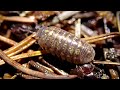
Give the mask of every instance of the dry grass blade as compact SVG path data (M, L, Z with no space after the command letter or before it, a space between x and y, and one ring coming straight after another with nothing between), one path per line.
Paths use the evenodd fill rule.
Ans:
M45 66L37 62L35 62L32 60L30 61L29 62L30 66L31 65L40 71L47 74L55 74L53 70L52 69Z
M41 51L31 51L33 52L24 53L13 56L9 57L13 60L17 60L19 59L26 58L36 56L42 55ZM2 65L6 63L2 60L0 60L0 65Z
M11 56L19 53L33 44L36 40L32 38L36 36L36 33L34 33L32 34L20 42L18 42L20 43L4 51L8 56ZM29 43L28 44L28 42L29 42Z
M56 75L46 74L33 70L23 67L23 66L15 61L14 61L10 58L1 50L0 51L0 57L6 62L10 65L19 70L23 72L24 73L34 76L47 79L72 79L77 77L77 75Z
M0 41L2 41L8 44L13 46L17 44L18 43L14 41L1 35L0 36Z

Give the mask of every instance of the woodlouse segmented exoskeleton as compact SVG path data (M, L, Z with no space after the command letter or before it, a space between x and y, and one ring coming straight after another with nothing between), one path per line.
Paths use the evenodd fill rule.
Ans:
M64 30L53 26L51 27L41 27L38 31L36 37L37 41L38 39L38 44L44 49L48 52L59 57L64 60L68 60L66 61L76 64L82 64L87 63L93 60L95 55L95 52L91 45L86 42L85 41L80 39L80 38L75 36L75 35Z

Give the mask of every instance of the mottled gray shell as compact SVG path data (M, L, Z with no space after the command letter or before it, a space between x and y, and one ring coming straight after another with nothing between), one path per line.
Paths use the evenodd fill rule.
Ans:
M76 64L82 64L87 63L93 60L95 55L95 52L91 45L87 43L79 38L74 36L75 35L59 28L55 27L42 27L42 29L41 27L39 31L38 29L37 36L39 45L48 52L52 54L53 55L55 55L64 60L68 60L66 61Z

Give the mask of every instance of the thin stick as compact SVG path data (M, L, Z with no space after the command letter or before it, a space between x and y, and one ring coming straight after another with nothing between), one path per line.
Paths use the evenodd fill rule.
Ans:
M41 51L31 51L33 52L24 53L17 55L9 57L13 60L16 60L25 58L37 56L42 55ZM0 65L2 65L6 63L2 60L0 60Z
M42 55L41 51L31 51L33 52L24 53L14 56L10 57L11 59L16 60L29 57L37 56Z
M37 62L35 62L32 60L30 61L29 62L30 66L31 65L41 72L49 74L55 74L53 70L52 69L45 66Z
M46 74L33 70L23 67L23 66L15 61L14 61L10 58L1 50L0 51L0 57L7 63L17 69L27 74L31 75L42 78L49 79L72 79L77 77L77 75L56 75Z
M93 12L86 12L84 13L79 13L73 16L73 18L77 18L75 19L82 18L87 18L92 17L97 15Z
M1 35L0 36L0 41L2 41L8 44L13 46L17 44L18 43L14 41Z
M75 23L75 36L80 38L81 36L81 19L78 19Z
M57 68L50 64L46 61L43 59L41 59L41 62L45 64L52 69L58 74L63 75L68 75L68 73L64 72L64 71Z
M40 78L33 76L21 73L17 73L17 75L25 79L43 79L41 78Z
M37 20L26 17L14 16L1 16L0 18L1 20L10 21L18 22L25 23L36 23L37 21Z
M116 65L120 65L120 63L116 62L106 61L93 61L94 64L105 64Z
M62 21L76 14L80 12L81 11L63 11L63 12L59 14L59 15L54 17L51 24L53 25L54 24L59 23L57 22Z

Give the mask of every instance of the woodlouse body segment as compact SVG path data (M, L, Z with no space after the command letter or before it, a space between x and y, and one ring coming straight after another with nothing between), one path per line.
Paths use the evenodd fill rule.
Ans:
M76 64L82 64L87 63L93 60L95 55L95 52L91 45L77 37L75 37L75 35L59 28L55 27L51 26L53 27L41 27L39 31L38 29L37 35L36 35L38 39L38 44L44 49L48 52L59 57L64 60L68 60L66 61Z

